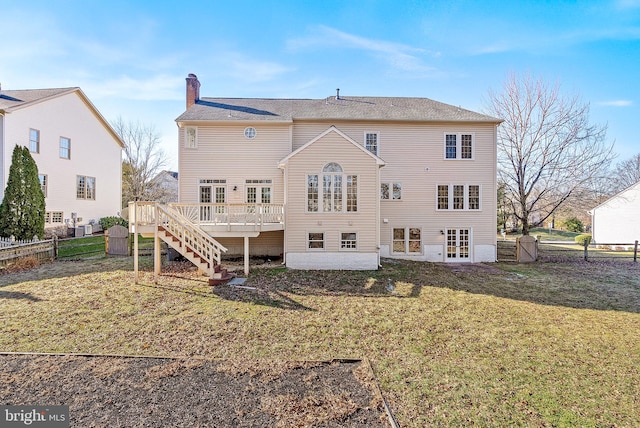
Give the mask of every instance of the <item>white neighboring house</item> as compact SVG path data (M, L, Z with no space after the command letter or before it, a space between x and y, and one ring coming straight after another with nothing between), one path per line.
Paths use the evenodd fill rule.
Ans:
M46 205L45 230L55 229L66 230L67 226L86 225L103 217L118 215L121 210L121 176L123 142L79 87L66 88L15 90L0 90L0 199L3 198L10 168L13 149L17 145L28 147L37 165Z
M178 193L179 189L178 172L166 170L163 170L152 179L152 184L158 186L160 195L157 200L161 203L165 204L178 202Z
M612 197L588 212L592 215L592 238L594 243L599 244L633 244L635 240L640 240L640 223L639 219L640 209L640 181Z

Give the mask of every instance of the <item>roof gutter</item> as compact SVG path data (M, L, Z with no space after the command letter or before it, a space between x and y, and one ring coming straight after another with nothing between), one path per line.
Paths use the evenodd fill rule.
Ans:
M294 121L289 119L285 120L274 120L264 121L247 119L237 120L211 120L207 119L195 120L188 119L184 120L176 119L177 126L181 128L184 126L197 126L210 124L221 125L232 125L237 124L244 125L248 125L250 124L255 125L259 122L261 125L278 124L290 124Z

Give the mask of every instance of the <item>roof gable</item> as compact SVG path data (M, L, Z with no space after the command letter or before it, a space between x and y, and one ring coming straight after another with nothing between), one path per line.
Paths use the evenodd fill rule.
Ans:
M0 90L0 111L4 111L9 112L30 106L34 104L79 90L79 87L71 87L67 88L30 89L26 90Z
M332 126L317 136L301 147L294 151L284 158L279 162L279 167L283 167L287 164L290 159L306 149L330 133L334 132L343 138L347 142L351 144L364 153L368 156L375 160L376 164L380 166L384 166L385 162L380 158L359 144L348 136L332 125Z
M24 90L0 90L0 112L5 113L10 113L14 111L30 107L31 106L37 104L72 93L76 93L81 100L89 109L98 120L112 136L116 142L120 147L124 147L124 143L116 132L79 87L71 87L67 88L32 89Z
M611 197L597 206L588 211L589 213L593 213L597 210L611 204L611 203L616 201L620 199L624 199L626 198L636 200L633 196L628 198L626 195L629 194L633 194L640 195L640 181L634 184L621 191L615 195Z

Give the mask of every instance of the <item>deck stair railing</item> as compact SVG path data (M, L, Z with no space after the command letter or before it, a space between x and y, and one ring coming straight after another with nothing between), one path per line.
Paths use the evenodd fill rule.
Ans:
M154 202L138 201L129 203L129 218L134 226L132 232L136 231L145 234L152 233L178 252L204 272L209 274L210 279L219 279L218 277L226 275L226 272L221 272L220 264L222 255L227 249L188 218L172 207Z
M221 255L228 250L187 218L183 216L176 210L166 205L156 204L158 227L158 235L161 239L202 270L209 272L209 276L213 278L216 272L215 267L221 263Z

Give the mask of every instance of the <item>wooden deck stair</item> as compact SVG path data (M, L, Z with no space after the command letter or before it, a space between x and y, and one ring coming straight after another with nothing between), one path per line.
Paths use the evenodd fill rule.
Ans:
M225 248L197 226L168 207L158 205L158 214L163 216L165 221L158 224L157 233L158 238L174 249L193 264L200 270L209 274L209 285L213 286L222 284L227 282L235 276L220 266L221 252L227 252Z

